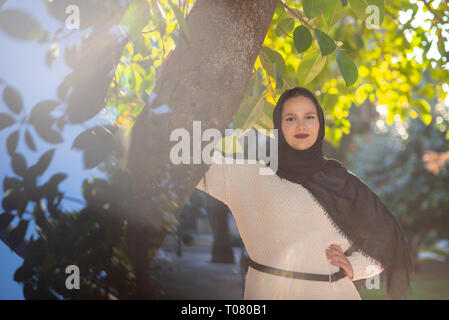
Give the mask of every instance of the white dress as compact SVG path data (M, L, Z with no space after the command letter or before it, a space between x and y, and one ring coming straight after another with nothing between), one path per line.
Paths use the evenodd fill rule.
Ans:
M246 159L244 164L225 164L223 156L217 150L214 154L214 162L210 166L206 174L206 185L202 178L196 188L205 192L227 205L233 214L236 224L249 255L253 260L261 264L285 270L321 274L330 274L339 271L339 267L331 264L324 251L332 244L340 245L344 253L351 245L350 240L340 234L328 215L309 191L301 185L280 178L270 169L271 175L261 175L258 168L268 168L259 163L251 164ZM246 279L244 295L245 300L255 299L259 300L280 299L362 299L352 281L373 277L383 271L383 266L373 258L365 255L358 250L347 257L352 266L354 275L352 280L346 276L337 281L331 282L294 279L262 272L249 267ZM236 161L229 157L229 161Z

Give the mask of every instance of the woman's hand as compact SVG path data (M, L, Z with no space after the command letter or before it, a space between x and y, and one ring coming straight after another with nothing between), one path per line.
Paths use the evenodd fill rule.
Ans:
M329 246L329 249L326 249L326 253L327 257L330 261L331 264L334 265L341 267L345 272L347 276L351 279L353 278L353 270L351 265L349 261L344 254L344 253L340 246L333 244Z

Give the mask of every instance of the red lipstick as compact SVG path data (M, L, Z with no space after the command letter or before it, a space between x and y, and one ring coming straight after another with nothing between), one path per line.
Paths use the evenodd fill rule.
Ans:
M308 137L310 135L306 134L296 134L295 137L299 139L303 139Z

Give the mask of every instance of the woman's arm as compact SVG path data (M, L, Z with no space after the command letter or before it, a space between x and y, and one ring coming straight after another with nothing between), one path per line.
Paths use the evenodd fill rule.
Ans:
M214 151L213 162L209 167L208 170L205 174L201 179L196 188L202 191L207 193L213 197L227 205L229 204L230 196L230 190L231 168L232 164L225 164L225 157L223 157L219 151Z
M346 257L350 263L352 267L353 272L353 276L352 281L368 278L381 273L384 269L381 263L373 258L365 255L360 250L356 250L350 255Z
M380 273L385 269L380 262L373 258L363 253L359 250L353 251L351 255L346 256L342 249L340 245L331 244L327 250L326 248L326 253L327 257L332 265L338 266L342 268L350 279L354 281L371 277Z

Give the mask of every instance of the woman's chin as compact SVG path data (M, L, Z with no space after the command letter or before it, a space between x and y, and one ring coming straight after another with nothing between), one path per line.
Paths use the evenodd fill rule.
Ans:
M311 145L309 144L297 144L299 143L295 144L292 146L294 149L302 151L307 149L311 147Z

